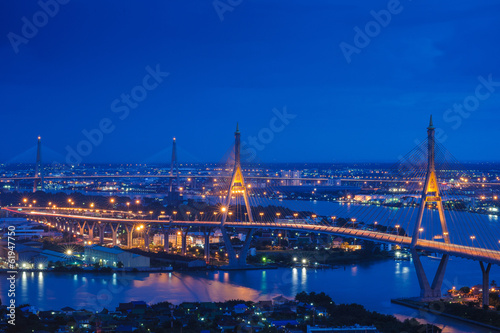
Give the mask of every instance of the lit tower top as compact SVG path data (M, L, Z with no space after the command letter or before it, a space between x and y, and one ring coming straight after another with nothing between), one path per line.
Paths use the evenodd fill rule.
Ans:
M179 182L178 167L176 149L176 139L175 137L173 138L172 151L171 164L170 175L174 177L174 171L175 169L176 177L176 186L179 186ZM171 177L170 180L169 192L173 192L173 177Z
M430 115L430 120L428 128L427 126L428 140L428 172L431 173L435 171L435 127L433 126L433 122L432 115Z
M240 135L239 126L237 122L237 124L235 134L235 165L240 166Z
M33 192L36 192L38 187L38 183L40 184L40 188L43 192L44 186L44 182L43 167L42 163L41 146L41 136L38 136L37 149L36 161L35 166L35 176L34 183Z
M430 120L428 129L435 129L435 127L433 125L433 118L431 114L430 116Z

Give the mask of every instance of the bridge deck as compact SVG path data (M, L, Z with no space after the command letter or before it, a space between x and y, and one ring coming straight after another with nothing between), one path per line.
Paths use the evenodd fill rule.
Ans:
M224 226L232 228L244 228L267 229L301 231L352 237L383 243L387 243L396 244L409 247L411 243L411 237L391 234L368 230L312 224L294 223L240 222L226 222ZM221 227L221 223L217 221L178 221L150 220L130 218L106 217L59 213L55 210L49 210L40 208L30 209L19 207L4 207L3 209L12 213L35 217L53 217L84 221L98 221L111 223L130 224L142 224L171 226L214 227L212 228ZM445 253L455 256L500 265L500 251L456 244L448 244L441 242L419 239L416 245L416 248L432 252ZM127 211L122 213L127 216Z

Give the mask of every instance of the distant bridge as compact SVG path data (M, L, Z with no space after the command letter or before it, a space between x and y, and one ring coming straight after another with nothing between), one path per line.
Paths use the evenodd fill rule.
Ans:
M351 182L377 182L418 183L420 193L417 218L413 230L412 236L387 233L359 228L311 223L297 223L292 221L271 223L254 221L247 188L240 164L240 134L238 126L235 133L235 146L234 150L235 160L227 192L221 207L218 221L183 221L172 219L168 221L137 219L131 214L112 212L110 216L99 216L84 209L65 208L61 209L49 208L4 207L3 209L11 214L24 216L42 222L53 224L60 229L76 233L77 227L82 237L87 229L89 238L94 241L94 229L99 228L99 242L103 244L105 228L109 226L112 232L113 245L117 244L117 230L122 226L127 231L127 246L131 247L134 230L140 225L145 237L146 248L149 249L149 233L151 229L164 230L165 235L169 234L171 228L180 229L182 242L181 252L186 255L186 238L192 227L203 229L205 239L205 259L209 259L209 235L216 228L221 230L229 261L228 268L238 269L246 267L246 257L254 231L258 229L285 230L319 233L351 237L382 243L392 243L408 247L412 253L423 300L440 297L442 284L449 256L455 256L479 261L483 275L483 304L487 305L489 301L489 272L492 264L500 265L500 251L493 249L491 243L485 247L451 243L447 218L451 221L460 220L464 216L450 215L446 216L440 189L441 183L436 172L435 161L435 153L442 153L442 149L435 141L435 129L431 118L427 131L426 151L419 150L413 158L425 157L427 161L425 169L421 163L411 163L420 175L426 176L424 182L421 177L394 179L367 179L345 178L339 180ZM182 175L173 172L173 165L169 175L84 175L44 177L38 166L37 177L24 177L4 178L0 180L35 180L35 189L38 179L43 190L43 180L51 179L143 178L177 178L181 177L192 178L225 178L221 175ZM439 236L443 241L420 239L425 211L429 211L432 206L439 214ZM442 253L443 255L432 283L428 281L417 250ZM238 254L232 244L228 229L246 230L246 238ZM228 221L229 208L238 208L243 213L243 205L239 206L238 200L243 200L247 222ZM248 178L257 179L296 180L298 178L253 176ZM465 229L456 231L454 236L470 237L473 245L475 236L467 234ZM336 178L299 178L304 180L317 182L332 180ZM484 226L472 221L471 228L475 231L483 231ZM467 184L492 185L500 185L497 183L468 182ZM165 250L169 251L168 236L165 240ZM407 223L411 218L405 216L400 220ZM175 152L172 161L176 163ZM435 224L430 218L431 227ZM473 221L475 216L471 214Z

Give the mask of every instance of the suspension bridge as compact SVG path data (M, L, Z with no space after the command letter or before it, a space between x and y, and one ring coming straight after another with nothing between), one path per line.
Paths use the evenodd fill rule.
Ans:
M296 213L289 217L281 219L279 212L263 221L263 212L256 211L258 204L263 202L267 190L254 188L247 184L242 170L240 158L240 133L238 126L235 133L234 158L230 168L231 172L212 193L215 198L219 198L216 210L194 219L177 219L175 213L167 220L140 218L130 211L99 210L69 207L2 207L8 214L27 217L33 220L53 225L59 229L83 235L87 234L89 239L94 240L94 229L99 229L99 243L104 243L104 235L107 229L111 230L113 245L117 245L117 236L120 229L127 232L127 246L131 248L134 230L145 225L144 238L148 250L151 232L164 233L166 241L171 230L179 230L182 239L181 254L186 254L186 236L195 230L201 230L205 237L205 260L210 260L209 237L216 230L220 230L229 260L228 269L245 269L247 255L254 231L262 229L335 235L382 243L396 244L410 249L420 285L422 300L441 297L441 289L449 257L454 256L479 261L483 277L483 304L488 305L489 275L492 264L500 265L500 234L496 225L489 222L482 215L465 208L465 205L474 205L475 189L481 189L486 183L475 183L456 167L457 163L449 152L435 140L435 128L431 118L427 131L427 139L405 156L393 169L394 176L387 180L404 187L406 197L412 199L407 205L387 209L374 205L341 205L326 218L303 219ZM442 254L439 266L432 280L428 279L420 259L420 250ZM38 148L34 189L49 178L42 175L40 143ZM174 180L179 184L179 174L175 160L175 139L170 174L165 176L170 178L170 191ZM231 243L231 236L237 232L243 232L246 236L240 251ZM357 216L338 223L338 216ZM293 209L303 216L308 210ZM169 251L169 242L165 241L164 250ZM451 183L449 174L456 176ZM254 218L255 213L260 216L260 221ZM447 180L439 175L448 174ZM122 177L135 177L129 174ZM190 214L179 214L185 217Z

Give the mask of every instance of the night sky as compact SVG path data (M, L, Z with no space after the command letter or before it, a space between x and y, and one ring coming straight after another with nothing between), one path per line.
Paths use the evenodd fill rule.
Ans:
M0 68L1 100L0 162L34 162L37 135L42 136L45 161L68 161L68 149L75 151L80 162L169 162L172 137L177 137L180 162L218 162L232 145L235 126L238 121L246 153L263 162L317 162L394 161L414 147L416 141L425 139L429 115L433 114L439 137L456 158L462 161L499 161L498 137L500 116L500 3L496 1L455 1L407 0L397 1L265 0L94 1L64 0L55 8L55 0L42 0L53 17L43 13L41 5L34 1L2 1L0 5ZM93 134L91 144L84 133Z

